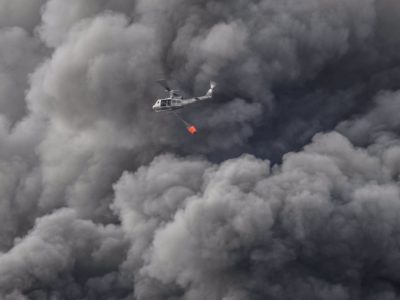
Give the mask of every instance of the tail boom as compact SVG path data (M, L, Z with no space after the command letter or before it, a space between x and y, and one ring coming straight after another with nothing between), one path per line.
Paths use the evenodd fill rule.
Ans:
M190 98L181 100L183 105L186 105L194 103L200 101L209 100L213 98L213 96L214 88L216 87L216 83L212 81L211 83L210 81L210 88L204 96Z

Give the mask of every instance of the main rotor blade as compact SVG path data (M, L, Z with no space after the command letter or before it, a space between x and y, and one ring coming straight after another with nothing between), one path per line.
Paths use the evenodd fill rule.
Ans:
M171 90L171 89L168 85L167 81L163 79L159 80L156 81L159 83L163 88L164 86L164 89L168 92L172 91Z

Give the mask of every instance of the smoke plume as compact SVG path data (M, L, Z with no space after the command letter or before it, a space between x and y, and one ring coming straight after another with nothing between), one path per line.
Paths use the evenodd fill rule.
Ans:
M253 0L249 1L183 0L0 0L0 220L0 298L9 300L36 299L138 299L238 300L263 299L323 299L328 300L373 299L398 299L400 295L400 67L400 3L395 0ZM199 131L196 136L188 136L179 119L170 114L156 114L150 109L154 101L165 94L155 81L165 77L186 96L204 95L211 80L218 82L214 99L186 108L180 115L195 124Z

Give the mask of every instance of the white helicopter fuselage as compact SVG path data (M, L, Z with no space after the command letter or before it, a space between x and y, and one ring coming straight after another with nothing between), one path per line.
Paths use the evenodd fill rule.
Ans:
M183 99L180 97L175 97L162 99L158 99L152 107L155 112L173 111L176 110L182 109L186 106L188 105L199 101L211 99L213 97L207 96L203 96L201 97Z
M196 97L184 99L182 98L184 97L180 96L175 95L176 91L172 90L170 92L170 98L158 99L152 107L155 112L161 112L172 111L181 109L190 104L200 101L212 99L213 94L213 90L216 84L213 82L210 83L210 88L206 94L206 95L200 97Z

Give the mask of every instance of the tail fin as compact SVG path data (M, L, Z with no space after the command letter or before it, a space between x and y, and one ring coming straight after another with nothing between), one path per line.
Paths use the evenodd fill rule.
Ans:
M216 86L216 82L212 81L210 83L210 88L206 94L206 96L211 97L213 97L213 91Z

